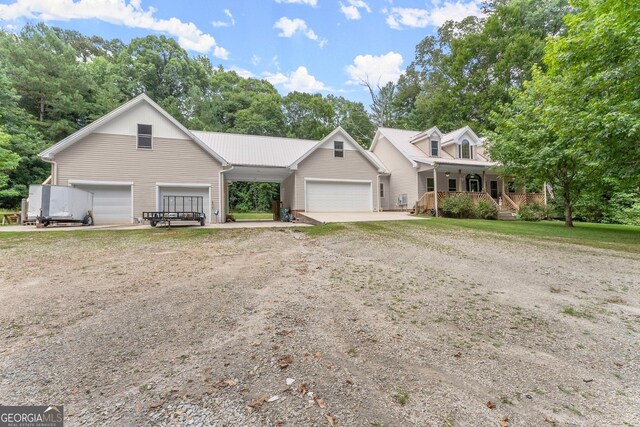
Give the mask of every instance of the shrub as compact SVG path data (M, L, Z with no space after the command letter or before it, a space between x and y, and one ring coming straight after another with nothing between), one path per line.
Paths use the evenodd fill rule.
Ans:
M476 206L474 212L476 218L483 219L489 219L493 220L497 219L498 215L498 207L493 203L487 200L480 200Z
M548 216L547 208L545 205L535 202L527 205L520 206L518 214L521 219L525 221L539 221L547 218Z
M445 217L462 218L473 218L475 213L475 207L471 196L464 194L455 194L444 199L441 203L439 207Z

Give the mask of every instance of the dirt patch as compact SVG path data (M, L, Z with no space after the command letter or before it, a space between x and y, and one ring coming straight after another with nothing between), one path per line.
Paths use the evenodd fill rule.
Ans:
M640 372L637 347L640 331L640 256L566 245L464 231L454 233L391 223L375 227L347 226L337 234L314 238L292 230L230 230L189 235L187 230L175 231L166 239L157 233L117 233L5 239L0 247L0 394L3 404L64 403L69 425L172 425L313 426L500 425L506 421L510 425L631 425L639 424Z

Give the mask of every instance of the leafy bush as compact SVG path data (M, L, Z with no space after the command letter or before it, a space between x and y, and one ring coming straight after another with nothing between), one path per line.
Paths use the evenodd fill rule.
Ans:
M493 220L497 219L498 215L498 207L493 203L487 200L480 200L476 206L474 212L476 218L483 219L488 219Z
M521 205L518 213L520 218L525 221L539 221L547 218L548 216L547 208L545 205L535 202L525 205Z
M468 194L455 194L444 199L441 203L439 207L445 217L462 218L473 218L475 215L475 208L473 200Z

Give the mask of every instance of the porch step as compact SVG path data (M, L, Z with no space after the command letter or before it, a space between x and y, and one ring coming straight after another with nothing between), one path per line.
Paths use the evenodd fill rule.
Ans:
M500 220L511 221L516 220L513 213L509 211L500 211L498 214L498 220Z

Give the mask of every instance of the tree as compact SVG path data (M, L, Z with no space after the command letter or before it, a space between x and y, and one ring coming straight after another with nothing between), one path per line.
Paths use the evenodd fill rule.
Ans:
M369 81L363 81L362 84L368 89L372 101L370 106L371 112L370 116L373 123L379 127L394 127L397 123L400 115L396 102L396 85L392 82L388 82L383 86L377 84L375 89Z
M484 17L468 17L459 22L447 21L438 31L437 36L428 36L417 45L415 58L399 81L395 104L400 110L399 118L402 126L421 129L436 125L442 128L453 129L468 125L481 132L494 126L488 119L490 113L501 103L510 102L510 89L522 87L523 82L530 79L532 65L541 64L547 37L556 37L564 32L563 18L569 7L566 0L497 0L487 4Z

